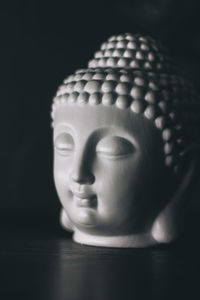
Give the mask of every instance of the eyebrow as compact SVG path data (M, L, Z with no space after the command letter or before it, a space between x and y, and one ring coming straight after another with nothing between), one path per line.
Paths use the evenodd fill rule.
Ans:
M123 131L120 127L114 127L110 126L108 127L104 127L98 128L91 132L88 136L88 144L90 144L93 139L95 140L95 144L99 142L102 139L107 136L116 136L121 137L126 139L131 143L132 143L137 150L139 147L139 145L133 134L131 140L130 137L130 132L128 135L127 133L124 129ZM76 134L72 127L64 122L63 122L59 124L54 128L54 132L57 134L54 134L54 143L55 141L55 140L58 136L59 135L63 133L67 133L72 135L73 139L75 139Z
M133 136L131 140L129 135L128 137L128 134L124 134L127 132L121 130L118 132L116 132L116 129L111 127L106 127L104 128L100 128L96 130L89 136L88 143L94 138L95 138L95 144L96 144L101 140L106 137L120 137L126 140L132 144L135 148L136 149L138 149L139 148L138 143L134 137Z
M73 137L74 132L73 127L68 124L67 124L64 122L57 124L57 126L54 126L53 134L54 138L54 139L59 135L62 133L65 133L63 132L71 134Z

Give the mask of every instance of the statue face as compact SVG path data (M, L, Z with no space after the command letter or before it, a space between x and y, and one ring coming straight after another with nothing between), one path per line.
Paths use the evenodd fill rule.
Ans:
M103 235L118 235L129 234L146 230L150 227L156 216L165 205L169 195L172 191L172 183L173 175L169 168L165 166L162 140L159 131L154 127L153 123L141 115L134 114L131 110L121 110L115 107L106 107L102 105L93 106L88 104L87 105L72 104L61 104L56 111L54 121L54 177L58 195L65 210L74 227L87 233Z

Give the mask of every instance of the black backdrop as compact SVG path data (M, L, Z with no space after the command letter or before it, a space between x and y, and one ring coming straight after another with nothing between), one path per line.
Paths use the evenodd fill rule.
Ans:
M126 32L149 34L158 39L166 45L175 59L183 75L194 83L198 90L200 81L199 73L200 61L200 8L199 1L150 0L76 1L46 1L32 0L16 1L12 0L2 4L0 9L1 35L1 69L2 73L1 110L1 145L0 150L1 176L0 213L19 214L28 213L51 214L58 214L59 204L53 184L52 167L52 134L50 126L50 111L51 101L58 85L66 76L78 68L84 67L103 41L111 35Z

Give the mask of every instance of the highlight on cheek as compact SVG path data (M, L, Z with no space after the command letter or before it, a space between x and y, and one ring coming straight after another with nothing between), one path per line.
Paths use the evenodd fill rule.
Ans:
M96 148L96 153L101 156L111 159L123 158L124 157L132 154L135 150L135 148L131 142L126 139L122 137L116 136L108 136L99 141Z
M189 215L185 205L186 198L193 200L194 191L191 187L197 180L196 176L199 172L197 149L200 144L200 97L191 84L187 83L180 75L164 47L157 41L148 36L137 34L124 33L119 35L112 36L102 44L99 50L89 62L85 69L80 69L66 78L59 87L53 101L51 114L55 133L55 144L54 177L60 200L63 206L64 217L61 221L62 227L74 231L73 236L74 241L81 244L110 247L137 248L152 246L158 244L168 244L177 238L183 233L184 217Z
M72 136L68 133L62 133L56 137L54 142L54 146L57 153L63 156L68 156L73 154L75 147L74 141Z

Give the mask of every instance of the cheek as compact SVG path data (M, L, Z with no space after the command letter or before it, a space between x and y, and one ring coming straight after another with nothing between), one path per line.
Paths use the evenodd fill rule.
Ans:
M59 195L60 197L60 194L65 193L68 188L69 180L69 172L70 166L69 162L61 158L54 157L54 179L56 188Z
M111 161L107 160L101 160L99 163L99 168L97 176L98 180L97 185L99 201L100 208L102 212L106 213L106 209L110 212L122 214L123 212L127 212L133 210L137 212L145 206L145 208L154 204L149 201L150 194L154 193L154 188L158 186L156 181L153 188L152 183L152 172L146 168L146 164L144 159L139 154L133 157L120 160Z
M98 180L97 185L98 195L102 201L106 206L110 206L117 202L122 200L125 196L130 195L130 189L132 185L132 179L134 176L134 162L128 159L122 160L103 160L98 164L100 165L97 176Z

